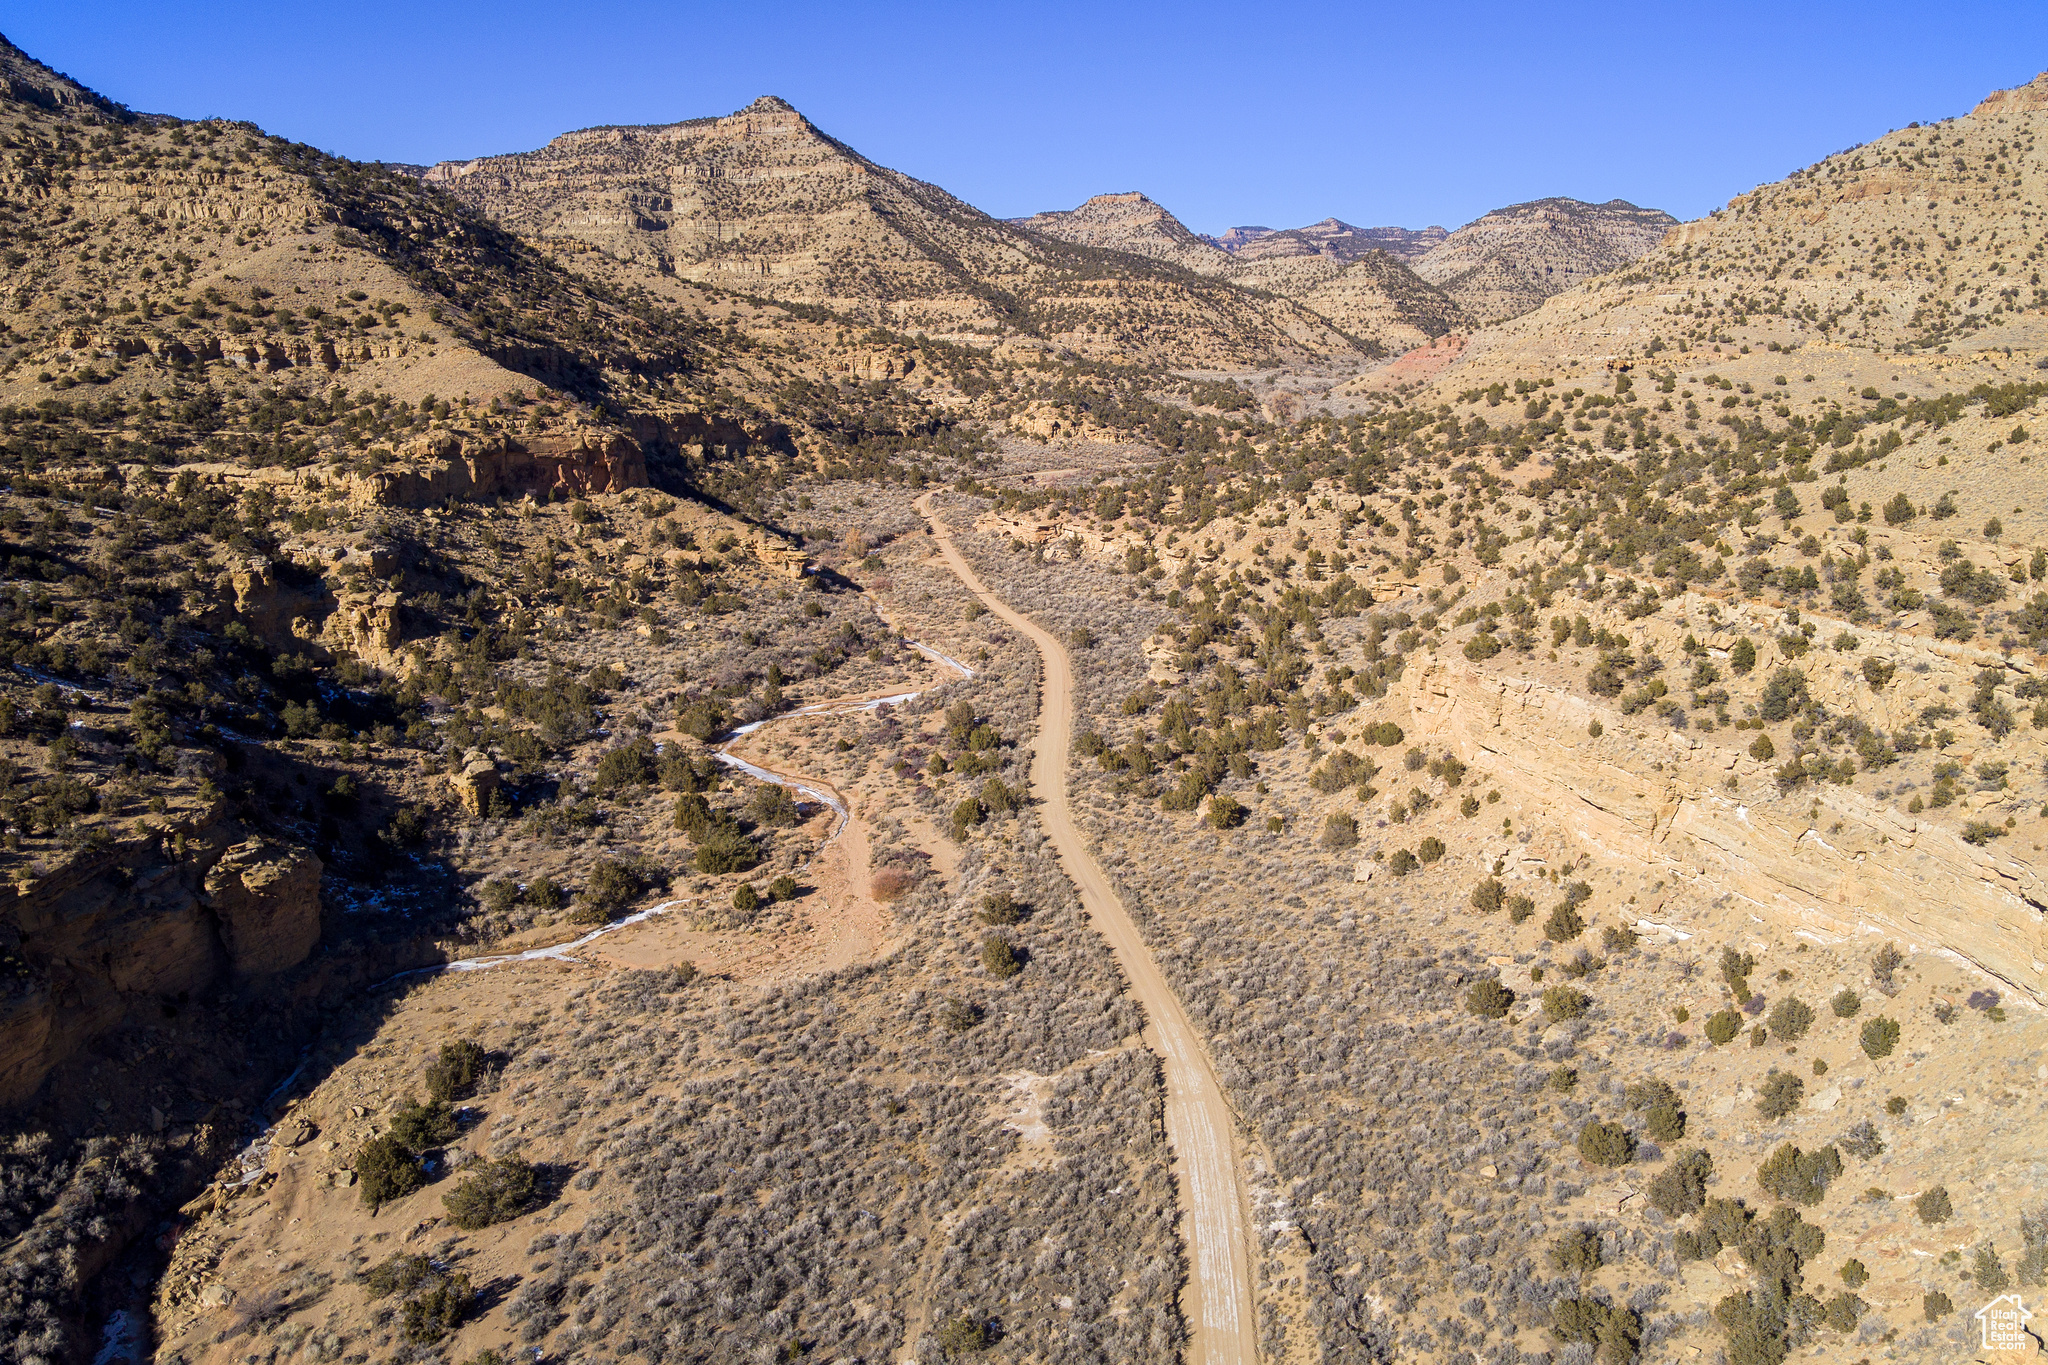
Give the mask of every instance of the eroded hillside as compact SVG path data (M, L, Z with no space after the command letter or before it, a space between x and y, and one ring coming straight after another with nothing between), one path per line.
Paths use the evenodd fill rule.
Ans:
M1009 226L857 156L775 101L715 121L570 134L542 151L413 174L326 157L239 124L140 117L2 48L0 666L0 1105L0 1360L209 1360L1219 1360L1360 1361L1948 1360L1971 1346L1975 1307L2048 1278L2048 1179L2029 1124L2045 1104L2048 528L2032 465L2043 398L2030 170L2037 86L1823 162L1507 324L1467 331L1534 281L1500 263L1583 222L1576 210L1449 235L1443 289L1403 264L1422 242L1336 223L1206 245L1140 195ZM1616 209L1606 237L1646 241L1648 215ZM1353 383L1370 352L1416 349Z

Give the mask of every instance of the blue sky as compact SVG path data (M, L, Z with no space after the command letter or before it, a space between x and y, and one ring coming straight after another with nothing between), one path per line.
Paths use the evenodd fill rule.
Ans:
M732 111L764 93L781 94L842 142L1004 217L1071 205L1095 192L1142 189L1201 232L1247 223L1294 227L1332 214L1358 224L1456 225L1499 205L1558 193L1598 201L1617 196L1694 218L1741 191L1895 127L1964 113L1989 90L2024 82L2048 65L2048 4L1505 5L1179 3L994 5L632 2L289 5L238 0L0 1L0 32L38 58L137 110L250 119L279 134L358 158L425 162L530 148L565 130L597 124L663 122Z

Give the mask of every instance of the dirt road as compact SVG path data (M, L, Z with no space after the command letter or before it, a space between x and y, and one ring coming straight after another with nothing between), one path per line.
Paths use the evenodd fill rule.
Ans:
M1250 1245L1247 1228L1249 1202L1235 1148L1233 1120L1205 1048L1138 931L1073 825L1064 776L1071 742L1073 683L1067 652L1051 634L1013 610L984 586L930 510L928 495L918 502L948 566L998 617L1033 641L1044 662L1044 678L1040 720L1030 771L1031 786L1042 802L1038 818L1099 933L1104 936L1150 1021L1146 1042L1162 1058L1167 1086L1166 1122L1182 1209L1182 1234L1192 1270L1182 1307L1192 1335L1191 1360L1206 1365L1254 1365L1258 1358Z

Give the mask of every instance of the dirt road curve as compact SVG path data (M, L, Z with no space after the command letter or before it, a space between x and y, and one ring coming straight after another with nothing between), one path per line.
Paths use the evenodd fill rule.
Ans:
M1151 1023L1146 1041L1163 1060L1168 1093L1166 1117L1192 1274L1182 1307L1192 1334L1191 1360L1206 1365L1255 1365L1258 1353L1247 1217L1249 1202L1236 1154L1232 1119L1205 1048L1134 925L1072 823L1064 774L1071 742L1073 683L1067 653L1052 635L1013 610L983 585L930 510L928 498L918 501L948 566L997 616L1032 640L1043 658L1045 674L1040 719L1030 771L1031 786L1042 800L1039 819L1100 934L1104 936Z

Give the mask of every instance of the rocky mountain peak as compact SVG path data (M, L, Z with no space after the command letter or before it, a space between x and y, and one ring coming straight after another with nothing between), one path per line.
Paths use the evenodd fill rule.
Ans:
M76 112L92 109L110 113L126 113L120 106L33 58L0 35L0 97L53 111Z
M2044 109L2048 107L2048 72L2043 72L2027 84L1992 92L1973 110L1974 114L1991 114Z

